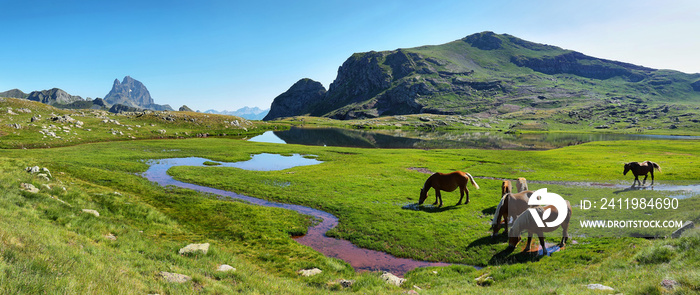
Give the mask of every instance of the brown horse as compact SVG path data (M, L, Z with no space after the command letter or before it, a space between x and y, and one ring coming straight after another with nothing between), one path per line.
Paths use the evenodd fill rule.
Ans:
M537 234L544 253L546 256L546 247L544 239L544 232L552 232L560 227L547 227L541 228L537 226L531 213L528 211L517 217L513 225L509 234L509 244L508 249L513 250L521 239L520 234L527 229L528 233L528 239L524 252L529 251L533 234ZM564 247L568 237L568 228L572 212L572 208L570 202L566 201L568 212L566 218L561 225L563 232L562 241L557 245L560 247ZM551 213L545 222L552 221L556 219L559 213L556 207L552 205L550 205L543 207L538 207L536 210L541 219L543 214L547 209L551 209Z
M440 190L451 192L455 190L458 186L460 189L460 199L456 205L460 205L466 193L466 200L465 204L469 204L469 192L466 186L469 181L476 189L480 189L478 185L470 174L460 171L455 171L447 174L441 173L435 173L428 178L420 192L419 205L423 204L427 197L427 193L431 187L435 190L436 200L432 205L438 204L438 199L440 208L443 204Z
M512 186L510 181L508 180L504 180L502 184L502 189L501 196L505 195L507 193L511 193L512 191Z
M526 179L522 177L521 177L517 179L516 187L518 192L519 193L523 191L527 191L528 189L528 187Z
M635 180L633 182L633 188L638 182L642 186L644 185L648 176L647 174L650 173L651 175L651 180L652 180L651 184L653 187L654 179L654 174L653 170L655 169L661 172L660 166L656 163L649 161L645 161L641 163L635 162L631 162L624 164L624 168L623 175L626 175L627 172L632 171L633 175L635 176ZM638 178L638 176L644 175L644 179L641 183Z
M535 192L531 191L524 191L516 194L508 193L503 195L496 209L496 213L492 222L491 228L493 232L492 236L495 237L500 229L501 228L505 228L505 233L508 234L508 222L510 217L516 218L529 207L528 203L530 196ZM503 219L504 223L500 223L501 219Z

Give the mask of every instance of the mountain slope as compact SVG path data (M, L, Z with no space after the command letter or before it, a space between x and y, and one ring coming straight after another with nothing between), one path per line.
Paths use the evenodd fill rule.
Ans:
M61 105L70 104L75 102L84 101L83 97L77 96L73 96L58 88L52 88L54 89L39 91L34 91L29 94L26 99L40 102L45 104L54 105Z
M653 69L621 62L587 56L581 53L553 46L530 42L505 34L482 32L446 44L388 51L357 53L348 58L339 69L337 77L325 94L312 100L307 99L316 90L283 96L285 101L304 101L305 107L300 109L277 103L279 97L274 100L268 119L299 115L324 116L339 119L365 118L389 115L424 113L447 114L470 114L484 112L507 112L525 109L546 109L570 106L581 107L592 101L610 98L640 102L671 101L700 102L700 74L687 74L675 71Z

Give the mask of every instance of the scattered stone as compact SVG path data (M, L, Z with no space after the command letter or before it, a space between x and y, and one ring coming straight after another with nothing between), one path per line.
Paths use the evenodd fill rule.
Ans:
M489 286L493 284L494 282L494 281L493 277L489 276L489 274L487 273L485 273L480 276L476 278L475 279L477 285L482 286Z
M30 122L35 122L40 121L40 117L34 116L30 119Z
M21 125L17 123L12 123L14 124L7 124L8 126L13 128L16 129L21 129L22 127Z
M70 207L73 207L70 204L54 196L50 196L51 198L56 200Z
M161 134L165 134L167 131L165 129L161 129L157 131Z
M308 277L316 275L322 273L322 271L321 270L317 268L312 268L314 269L307 269L299 270L298 272L301 276Z
M235 268L231 266L226 264L221 264L223 265L218 266L217 271L224 272L232 271L236 271L236 268Z
M674 280L670 279L665 279L661 281L660 285L664 288L668 290L672 290L676 287L681 285L680 283Z
M164 279L168 282L173 283L184 283L192 279L191 277L181 274L166 272L162 271L158 274Z
M40 167L36 166L32 166L34 167L28 167L24 169L29 173L36 173L40 172Z
M416 290L407 290L409 291L404 291L402 294L416 295L419 294Z
M107 239L112 241L116 241L117 240L116 235L115 237L112 233L108 233L108 234L104 236Z
M185 247L180 249L178 253L181 255L192 254L193 254L198 251L200 251L205 255L206 255L209 249L210 244L208 243L204 243L202 244L190 244Z
M18 115L11 110L12 109L8 109L7 112L7 114L12 115Z
M600 284L589 284L588 283L587 288L593 290L598 290L613 291L614 289L610 287Z
M29 109L25 108L24 108L17 109L17 112L26 113L31 113L33 112Z
M82 212L84 212L88 214L91 214L97 217L101 216L100 215L98 211L90 209L82 209Z
M405 282L405 280L404 278L400 278L388 272L384 272L380 277L382 279L387 283L390 284L397 286L399 286Z
M39 193L39 189L34 186L34 185L27 183L22 183L21 185L22 189L31 193Z
M51 187L50 186L46 184L42 184L41 187L43 189L47 190L51 190Z
M687 230L694 228L694 223L691 221L686 221L681 228L680 228L673 232L671 236L674 238L679 238L682 234L684 232Z
M46 181L50 181L49 176L47 174L43 173L40 173L36 175L37 177L41 178Z
M355 282L355 280L349 280L341 279L337 282L344 288L350 288Z

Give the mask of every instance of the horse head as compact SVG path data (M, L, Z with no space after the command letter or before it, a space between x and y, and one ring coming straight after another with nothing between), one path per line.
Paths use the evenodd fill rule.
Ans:
M627 175L625 174L630 171L631 168L630 165L631 167L630 163L626 163L625 165L624 163L624 168L623 175Z
M421 188L419 198L419 205L422 205L427 198L427 190L426 190L423 188Z
M512 249L511 250L515 248L520 241L521 239L520 235L515 237L509 237L509 242L508 249Z

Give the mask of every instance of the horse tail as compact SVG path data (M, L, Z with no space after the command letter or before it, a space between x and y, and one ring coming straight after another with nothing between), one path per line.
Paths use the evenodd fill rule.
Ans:
M465 173L468 177L473 186L477 189L479 189L479 185L475 182L473 177L468 173Z
M658 171L661 172L661 168L660 167L657 163L649 161L648 161L652 166L654 168Z

